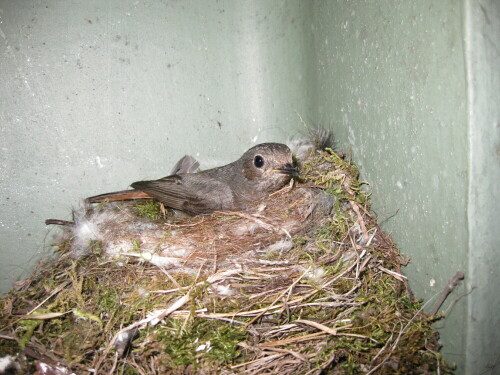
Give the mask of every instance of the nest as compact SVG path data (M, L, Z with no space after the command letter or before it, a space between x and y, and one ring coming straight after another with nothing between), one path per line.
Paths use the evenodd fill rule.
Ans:
M216 212L210 215L179 219L165 218L163 208L155 202L106 204L84 209L75 216L75 225L67 228L54 258L39 265L33 275L0 300L0 352L13 360L13 372L47 374L282 374L415 374L450 373L441 357L436 332L430 327L435 318L423 314L421 303L412 297L400 268L405 262L387 234L380 229L370 211L368 196L361 188L356 167L329 149L311 152L301 163L301 183L277 193L245 212ZM93 224L94 237L82 237L81 230Z

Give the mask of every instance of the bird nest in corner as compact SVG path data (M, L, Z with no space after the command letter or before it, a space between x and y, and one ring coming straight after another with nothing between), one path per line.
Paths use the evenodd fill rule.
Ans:
M174 220L166 218L159 204L152 201L137 203L125 202L86 207L75 214L75 225L66 227L55 258L39 265L33 275L0 300L0 353L10 355L19 373L57 374L349 374L424 374L450 372L440 355L436 332L430 327L434 318L421 313L421 304L412 297L400 269L404 261L387 234L380 229L370 211L367 195L360 187L355 166L329 149L311 152L300 164L301 181L295 186L282 190L245 212L217 212L213 214Z

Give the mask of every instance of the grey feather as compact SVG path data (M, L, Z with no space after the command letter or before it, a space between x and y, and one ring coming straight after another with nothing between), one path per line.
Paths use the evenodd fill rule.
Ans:
M185 155L176 163L172 169L171 174L172 175L181 174L194 173L198 170L199 166L199 162L193 157L189 155Z

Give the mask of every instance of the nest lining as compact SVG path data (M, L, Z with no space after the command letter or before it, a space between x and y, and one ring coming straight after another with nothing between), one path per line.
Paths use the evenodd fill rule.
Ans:
M67 230L55 258L39 266L32 276L0 301L0 352L14 356L23 371L44 373L42 367L50 367L55 373L144 374L423 374L451 372L440 356L436 333L431 326L434 318L421 313L421 304L412 297L399 267L405 262L387 234L380 229L370 211L368 195L362 190L356 167L330 150L311 152L301 164L301 184L293 189L279 192L247 212L219 213L169 222L161 217L159 206L153 203L101 205L84 211L82 217L97 217L104 212L109 219L99 221L99 236L84 245L76 239L74 228Z

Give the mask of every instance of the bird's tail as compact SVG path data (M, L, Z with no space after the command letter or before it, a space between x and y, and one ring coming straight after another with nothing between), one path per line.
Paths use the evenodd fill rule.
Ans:
M118 201L136 199L153 198L146 193L139 190L124 190L122 191L114 192L102 194L86 198L86 203L99 203L107 201Z

